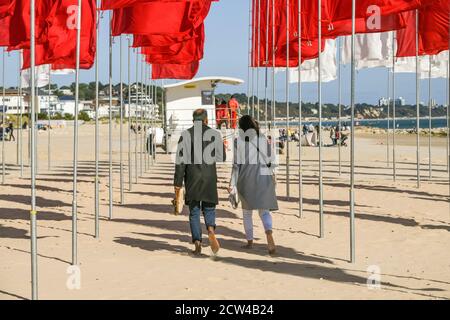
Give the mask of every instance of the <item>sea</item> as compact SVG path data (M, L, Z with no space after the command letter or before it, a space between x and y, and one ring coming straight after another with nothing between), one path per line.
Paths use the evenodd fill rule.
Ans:
M388 119L364 119L362 120L355 120L355 126L361 126L377 128L384 129L388 128ZM396 119L396 129L403 129L407 130L416 128L416 119L410 118L403 118L399 119ZM447 118L432 118L431 125L432 129L447 128ZM420 128L426 129L429 128L429 118L421 118L419 121ZM322 123L324 127L335 126L338 124L338 120L323 120ZM341 119L342 126L351 126L351 121L348 119ZM276 124L277 127L282 127L286 126L286 121L277 121ZM298 120L295 119L290 121L290 126L294 127L298 125ZM314 125L318 123L318 120L312 121L305 121L304 119L303 124L312 124ZM389 128L393 128L394 124L392 118L389 121Z

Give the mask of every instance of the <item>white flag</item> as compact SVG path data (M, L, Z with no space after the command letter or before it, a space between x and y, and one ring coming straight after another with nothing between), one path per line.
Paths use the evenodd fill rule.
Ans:
M336 40L332 39L327 39L325 42L325 46L324 50L321 54L321 78L322 82L328 82L337 79L337 71L336 48ZM301 67L301 82L318 82L318 58L304 61ZM298 83L299 79L298 68L290 68L290 83Z
M381 33L355 34L355 66L358 70L366 68L385 67L392 67L393 45L392 32L383 32ZM351 64L351 36L345 36L343 39L343 44L341 53L342 55L342 64Z
M49 79L50 65L40 65L35 67L35 87L43 87L48 85L49 83ZM31 69L24 69L26 70L22 70L21 80L22 88L26 88L30 87L31 79Z
M446 78L448 71L449 51L447 50L435 55L431 56L431 78ZM396 58L395 71L397 73L416 73L416 57L402 57L400 58ZM429 79L430 56L419 56L419 70L421 79Z
M68 75L73 74L75 73L75 69L61 69L57 70L51 70L51 74L54 75Z

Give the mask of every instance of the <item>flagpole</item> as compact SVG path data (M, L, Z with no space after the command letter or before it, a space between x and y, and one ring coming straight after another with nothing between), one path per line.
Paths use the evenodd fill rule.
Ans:
M249 27L248 34L249 32L248 39L248 57L247 84L247 114L250 114L250 95L251 81L252 79L250 78L252 61L252 9L252 0L249 0Z
M113 43L112 28L112 23L111 10L109 13L110 28L109 37L109 149L109 192L109 219L111 220L113 217L113 173L112 138L112 131L113 129L112 124L113 120L112 113L112 92L113 88L112 83L112 70L113 66L112 57L113 52L112 47Z
M256 0L253 0L252 21L252 85L251 89L252 103L252 109L251 113L253 118L255 114L255 87L254 89L255 81L255 64L256 66L255 59L256 39L255 35L256 31L256 26L254 22L256 15L256 9L255 11L256 4Z
M132 166L131 145L132 140L131 137L131 127L132 123L131 110L131 40L129 35L127 36L128 42L128 172L129 178L128 176L129 190L131 193L132 189Z
M51 99L50 95L51 89L51 66L49 66L49 75L48 94L48 140L48 169L50 172L51 168L51 113L50 109L51 103Z
M145 169L146 173L148 171L149 163L149 154L147 149L148 149L147 137L149 130L149 114L148 93L148 80L147 76L148 72L148 64L145 64L144 82L145 94L145 128L143 142L144 142L145 162Z
M393 177L395 183L397 177L396 166L396 104L395 75L395 43L396 45L395 36L395 32L392 32L392 91L393 105L392 109L393 119L393 147L392 151L393 159Z
M95 65L95 128L95 178L94 180L95 184L94 189L95 187L95 238L99 239L99 218L100 214L99 201L99 153L99 91L99 72L98 49L99 28L100 24L100 11L96 11L96 42ZM97 0L97 7L100 7L100 0Z
M120 76L119 74L120 82L120 124L119 128L120 134L120 142L119 140L120 146L120 157L119 161L120 161L119 167L120 173L120 204L124 205L124 188L123 165L123 120L124 122L123 116L124 118L123 111L123 94L122 71L122 37L120 34L119 39L119 47L120 45L119 54L119 70Z
M256 79L256 85L257 113L257 118L258 124L260 121L260 107L259 90L260 80L259 82L260 72L261 48L261 0L258 0L258 27L257 44L258 48L257 55L258 62L257 60Z
M6 116L5 95L5 52L6 48L3 48L2 55L2 184L5 184L5 170L6 172L5 165L5 144L6 130L5 123L6 119L5 114Z
M342 39L340 36L338 39L339 54L338 69L338 120L339 140L337 141L338 145L338 168L339 176L341 176L342 172L342 152L341 148L342 123L341 119L342 115L342 85L341 81L342 59Z
M21 125L19 124L20 120L20 86L19 84L21 80L20 71L20 60L19 63L18 82L17 90L17 94L18 100L16 116L17 117L16 126L17 124L16 150L16 165L18 166L20 165L19 154L20 144L20 140L19 138L20 134L19 130L21 130ZM19 51L19 55L20 57L20 53Z
M390 83L390 71L387 67L387 101L388 99L387 108L387 122L386 141L386 165L389 169L390 163L390 143L389 139L390 135L389 133L390 129Z
M269 40L269 26L270 12L269 0L265 0L267 1L266 10L266 28L265 59L265 89L264 94L265 98L265 127L267 131L268 125L268 118L267 114L268 110L268 99L267 95L268 85L268 62L269 48L268 44Z
M429 55L429 61L428 80L428 84L429 104L429 123L428 142L429 166L429 178L431 181L432 177L432 152L431 148L432 138L431 140L432 134L432 98L431 75L432 77L431 65L432 61L431 60L431 55Z
M417 188L419 188L421 184L420 175L420 118L420 96L419 89L420 85L419 72L420 68L419 67L419 45L418 43L419 39L418 32L419 22L418 9L415 10L416 15L415 42L416 66L416 143L417 151L416 149L417 172Z
M19 132L18 136L19 146L19 157L20 173L20 177L23 178L23 124L23 108L22 101L23 97L22 90L22 81L21 83L22 72L21 68L22 62L22 53L19 53L19 77L18 90L19 94L18 105L20 111L19 122Z
M298 54L298 97L299 119L298 129L299 131L299 163L298 167L299 181L299 218L303 218L303 177L302 170L303 166L302 161L302 103L302 79L301 75L302 53L302 18L301 11L302 7L301 4L301 0L298 0L298 47L299 45Z
M81 23L82 1L78 0L77 17L77 22L76 27L77 31L76 46L76 63L75 86L75 108L74 131L73 158L73 191L72 214L72 265L78 265L77 248L77 185L78 163L78 131L79 87L80 56L80 45Z
M275 18L275 0L272 0L272 53L272 128L276 127L275 126L276 108L276 75L275 71L276 61L275 56L276 58L275 47L275 22L274 24Z
M290 171L289 173L290 165L290 160L289 135L290 125L289 121L290 113L290 101L289 97L290 93L289 82L289 63L290 55L289 57L290 43L290 27L289 14L290 2L291 1L287 0L286 5L286 23L287 49L286 56L287 60L286 65L286 137L287 135L286 144L286 196L288 201L290 197Z
M140 151L139 156L140 166L139 170L140 176L141 178L143 174L143 145L142 138L144 130L143 118L144 102L144 92L143 94L144 88L143 84L144 66L145 62L143 57L142 56L143 59L141 63L141 92L140 117L140 123L141 129L139 133L140 135Z
M136 73L135 94L135 141L134 145L135 149L134 151L135 157L135 184L139 183L138 182L138 128L137 109L139 100L138 89L138 80L139 60L139 56L138 49L136 49Z
M351 161L350 180L350 262L353 263L355 262L355 82L356 78L355 61L355 35L356 29L355 25L356 5L356 0L352 0L352 23L351 46L351 156L350 163Z
M38 299L37 256L37 233L36 226L37 222L36 199L36 150L35 146L36 142L35 119L35 107L36 109L35 100L35 0L30 0L30 71L31 75L30 88L30 100L31 108L28 109L31 113L30 119L31 121L30 127L31 135L30 158L31 172L31 199L30 222L31 253L31 272L32 294L32 299L37 300Z
M322 28L321 19L322 17L321 0L318 0L318 98L319 120L318 136L319 140L319 208L320 230L320 238L324 238L324 221L323 198L323 158L322 149L323 145L322 132L322 76L321 69L322 33L321 26Z
M164 107L165 113L167 116L167 104L165 100L164 80L165 79L162 79L161 82L161 103ZM167 142L168 140L168 134L167 129L165 133L166 139ZM166 154L170 153L169 152L168 148L166 148Z

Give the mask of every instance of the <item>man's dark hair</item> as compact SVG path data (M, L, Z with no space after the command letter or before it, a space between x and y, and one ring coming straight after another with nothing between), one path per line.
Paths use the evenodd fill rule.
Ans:
M200 121L204 122L207 118L207 111L204 109L196 109L193 113L193 121Z

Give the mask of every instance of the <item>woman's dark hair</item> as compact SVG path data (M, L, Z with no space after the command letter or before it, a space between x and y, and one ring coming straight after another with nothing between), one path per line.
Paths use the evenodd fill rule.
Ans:
M245 132L250 129L251 129L255 130L257 135L259 136L260 132L259 124L258 123L254 118L249 115L243 115L239 120L239 127Z

